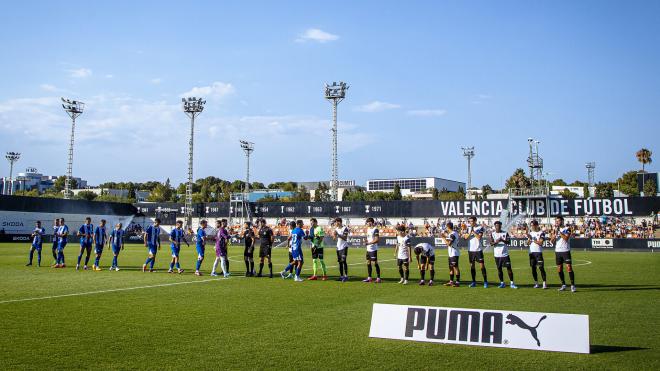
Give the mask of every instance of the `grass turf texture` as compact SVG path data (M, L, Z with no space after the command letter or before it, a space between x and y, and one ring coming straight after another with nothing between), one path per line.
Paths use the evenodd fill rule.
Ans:
M519 290L463 286L459 288L416 286L420 273L413 266L410 286L399 285L392 249L381 249L379 256L385 282L379 285L359 282L365 276L364 249L350 249L349 256L351 281L344 283L333 281L296 283L291 280L243 277L242 247L230 248L232 278L211 279L208 274L213 259L209 255L203 265L205 277L191 275L195 257L194 248L182 248L183 275L167 274L169 247L163 246L156 264L159 271L150 274L138 271L146 256L146 248L129 244L119 257L121 272L106 271L112 255L106 251L102 259L103 272L74 271L77 246L71 243L65 251L69 266L65 269L47 268L52 259L49 247L44 249L44 267L26 267L28 244L0 244L0 315L2 326L0 362L4 369L140 368L319 369L554 369L561 368L596 369L658 369L660 365L660 317L656 314L660 297L660 255L651 253L606 253L574 251L578 293L556 292L558 278L554 267L546 267L552 290L531 289L531 275L525 251L512 251L513 268ZM383 303L583 314L590 315L592 354L587 355L374 339L368 337L372 306L374 302ZM442 283L447 280L446 253L439 251L435 282ZM275 249L274 254L275 275L286 264L286 249ZM326 248L326 261L333 279L338 275L333 248ZM83 293L126 288L135 289L26 301L11 300ZM485 254L491 285L497 277L492 254ZM464 285L470 278L467 254L463 254L460 265ZM310 272L311 262L307 250L305 276ZM545 252L547 261L554 260L553 252Z

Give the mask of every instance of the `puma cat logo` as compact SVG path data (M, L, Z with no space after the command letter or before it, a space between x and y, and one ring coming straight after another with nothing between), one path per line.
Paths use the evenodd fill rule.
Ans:
M537 329L540 324L543 320L548 317L544 314L539 320L536 326L532 327L528 325L520 318L512 314L508 314L506 318L507 319L506 324L515 325L521 328L529 331L531 335L536 341L538 346L540 346L540 342L537 336Z

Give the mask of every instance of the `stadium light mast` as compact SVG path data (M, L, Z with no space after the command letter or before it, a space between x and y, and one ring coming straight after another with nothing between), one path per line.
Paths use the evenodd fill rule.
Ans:
M595 182L595 173L596 163L592 161L593 162L587 162L585 166L587 170L588 174L588 183L589 187L593 187Z
M250 182L249 184L250 176L250 156L251 154L254 150L254 143L242 140L240 140L240 144L246 156L247 161L246 172L246 176L245 193L246 197L249 192Z
M7 194L12 195L13 195L13 167L14 163L18 161L20 158L21 153L15 152L7 152L5 157L10 164L9 187L9 192L4 192L4 190L3 189L3 194L9 193ZM3 186L5 189L7 188L5 184L7 182L3 182Z
M193 210L192 203L193 177L193 172L194 126L195 118L203 111L206 101L201 98L191 97L182 98L182 107L184 112L191 120L190 128L189 149L188 178L188 182L186 188L185 211L186 223L188 228L192 228L192 214Z
M345 82L340 81L339 83L333 81L332 85L325 84L325 99L331 102L333 109L333 126L331 131L332 133L332 163L331 186L331 197L333 201L338 201L338 164L337 141L337 107L339 103L345 99L346 91L349 87Z
M67 99L62 97L62 106L65 111L70 117L72 121L70 140L69 147L67 169L65 183L64 198L68 200L71 196L71 191L72 169L73 164L74 142L75 126L76 118L82 114L84 109L85 104L79 101Z
M468 173L467 180L467 185L466 194L472 188L471 177L471 160L475 155L474 146L470 147L461 147L462 151L463 151L463 155L467 160L467 169Z
M530 171L530 175L531 185L533 189L535 185L535 180L539 187L543 186L542 185L543 177L543 160L539 154L539 147L540 141L536 140L532 138L528 138L528 142L530 150L529 155L527 161Z

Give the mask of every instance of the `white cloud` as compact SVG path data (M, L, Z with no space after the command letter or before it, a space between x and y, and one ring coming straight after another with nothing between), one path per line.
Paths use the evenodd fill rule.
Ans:
M156 85L161 83L162 81L162 79L160 78L154 78L150 80L150 84L151 83Z
M367 112L371 113L376 112L381 112L387 110L396 109L402 107L398 104L378 101L372 101L372 102L356 107L355 110L361 112Z
M208 99L218 99L223 97L234 93L235 89L233 85L229 83L219 82L213 82L210 86L194 87L191 90L180 95L180 97L202 97Z
M70 77L77 78L84 78L88 77L92 75L92 70L87 68L79 68L77 69L68 70L69 74L70 72Z
M308 29L296 39L296 42L304 42L311 41L320 43L324 43L337 40L339 36L324 31L319 29L313 28Z
M106 73L105 78L110 79L114 78L114 75L112 74L107 74Z
M60 90L56 86L49 84L41 84L40 87L42 90L50 92L56 92Z
M409 110L407 113L412 116L425 117L436 117L446 115L447 111L443 109L420 109L418 110Z

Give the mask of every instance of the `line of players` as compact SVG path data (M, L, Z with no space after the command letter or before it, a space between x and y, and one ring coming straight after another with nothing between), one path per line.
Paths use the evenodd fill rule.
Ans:
M564 217L557 217L549 237L540 229L537 221L532 221L528 236L530 265L535 283L534 288L547 288L542 247L545 240L549 240L554 246L556 263L561 284L560 291L566 290L564 264L568 270L572 292L576 291L570 248L571 229L564 225ZM303 240L310 240L313 265L313 273L309 280L327 280L327 270L324 260L324 231L315 218L311 218L309 230L303 230L303 221L291 222L287 244L289 248L289 263L280 274L283 279L293 277L296 282L304 281L300 276L304 260L302 246ZM448 255L449 279L445 286L459 287L460 281L458 241L461 237L468 241L468 254L472 280L469 287L476 287L476 263L478 263L483 277L483 287L488 288L487 272L485 268L482 239L486 232L483 226L478 226L476 217L469 217L469 227L462 236L453 228L453 224L449 222L440 237L447 246ZM101 270L99 264L105 245L109 246L114 254L110 270L119 271L118 262L119 253L124 249L122 224L118 224L107 234L105 219L95 229L89 216L78 230L76 235L81 239L76 269L80 269L82 256L86 253L83 269L87 269L93 246L96 255L92 270ZM414 252L421 278L419 285L425 285L425 274L429 272L428 285L432 287L435 274L435 247L427 243L419 243L413 248L405 227L401 226L397 231L397 244L394 252L402 284L408 283L412 254ZM219 264L224 277L230 277L227 248L230 237L226 219L217 220L214 236L207 235L207 220L201 220L195 239L197 254L195 275L202 276L200 269L204 259L207 241L215 241L216 258L212 267L211 276L219 276L217 269ZM242 237L245 245L244 258L247 276L262 276L265 261L268 261L269 277L273 277L271 254L274 238L272 230L262 218L258 223L258 236L260 240L260 257L259 274L255 272L254 255L256 236L250 224L246 222ZM494 231L488 233L488 238L493 250L501 288L506 287L502 270L506 267L511 289L516 289L508 249L510 238L500 222L496 222ZM368 276L362 282L381 282L378 255L379 232L372 218L367 218L366 260ZM336 218L333 223L332 237L337 241L336 251L341 283L348 281L348 227L344 226L341 218ZM146 230L142 239L149 253L142 267L142 272L153 272L157 253L161 248L161 233L160 220L156 219ZM54 222L52 251L55 261L54 268L65 268L64 250L70 230L61 217ZM188 244L182 221L177 221L169 236L171 259L168 273L184 273L178 262L182 243ZM41 252L45 230L37 220L32 236L28 266L32 265L34 252L37 252L38 266L41 262ZM541 275L542 286L539 285L537 267ZM372 279L374 267L376 272L376 279ZM321 276L316 275L320 266Z

